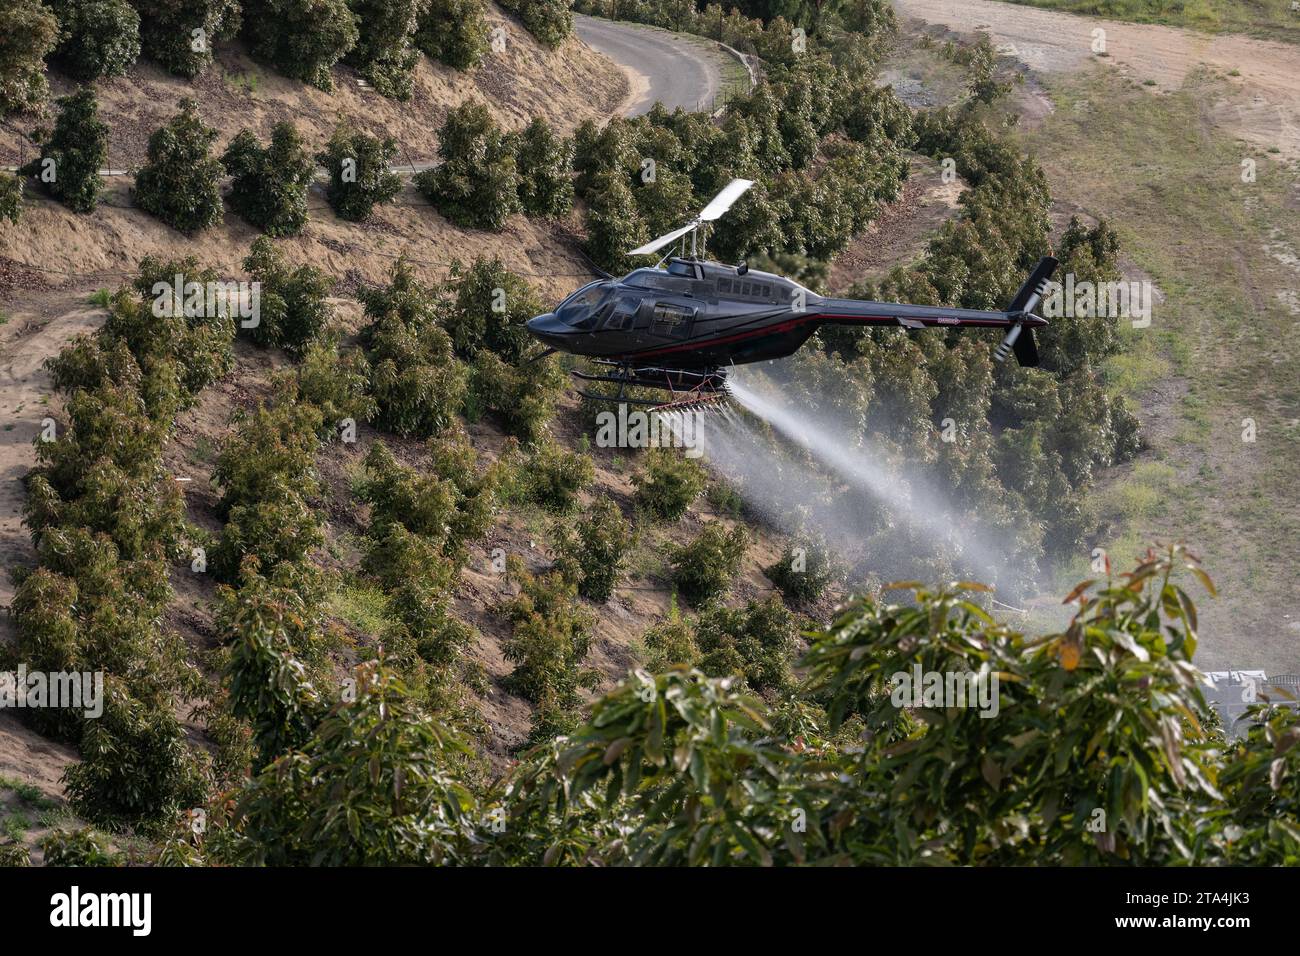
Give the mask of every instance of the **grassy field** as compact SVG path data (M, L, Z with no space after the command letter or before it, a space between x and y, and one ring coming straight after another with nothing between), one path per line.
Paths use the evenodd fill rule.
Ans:
M1128 349L1105 369L1111 386L1137 403L1151 447L1137 461L1103 477L1092 498L1103 520L1101 545L1124 567L1135 552L1153 539L1182 539L1200 553L1222 594L1202 604L1202 667L1260 665L1274 672L1300 670L1300 611L1294 606L1300 565L1300 368L1295 337L1300 328L1300 168L1218 133L1210 123L1208 105L1227 91L1221 79L1195 75L1175 94L1159 94L1105 70L1053 78L1048 88L1057 110L1025 138L1048 172L1055 198L1067 207L1111 219L1134 266L1149 276L1165 299L1157 301L1149 329L1123 329ZM1086 576L1089 562L1083 555L1067 577ZM1254 164L1255 182L1243 182L1246 161Z
M1292 8L1292 0L1009 0L1014 3L1133 22L1164 24L1212 32L1232 32L1300 44L1300 11Z

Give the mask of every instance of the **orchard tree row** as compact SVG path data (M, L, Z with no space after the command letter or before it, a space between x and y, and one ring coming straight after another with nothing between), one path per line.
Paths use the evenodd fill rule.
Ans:
M184 4L161 0L12 0L0 8L0 115L36 109L47 95L46 60L82 82L125 74L142 52L170 72L192 79L212 64L215 43L241 36L255 58L285 74L326 90L332 89L332 68L340 61L355 68L380 94L405 100L411 95L413 72L421 52L461 71L476 67L490 51L490 37L485 0L188 0ZM501 5L518 15L526 28L544 44L554 49L572 32L572 19L568 0L515 0Z
M220 223L224 217L221 179L230 176L229 204L239 215L269 236L298 235L308 220L307 196L318 162L328 171L327 199L339 217L359 222L398 194L402 180L390 169L399 149L391 138L379 139L343 119L321 151L313 157L293 123L277 122L265 143L248 129L241 130L218 158L211 150L218 133L203 122L192 99L182 99L179 114L150 136L146 161L135 176L133 202L182 233L193 234ZM441 165L415 177L416 186L445 217L461 227L502 229L506 216L519 210L535 216L556 217L572 206L572 141L556 135L540 117L519 134L505 134L495 125L485 105L470 103L451 110L441 131ZM17 172L33 178L49 195L78 213L93 212L104 187L100 172L108 157L108 128L100 119L93 89L87 87L59 100L60 110L52 131L36 130L41 153ZM0 215L16 221L22 212L23 180L6 174L0 180Z

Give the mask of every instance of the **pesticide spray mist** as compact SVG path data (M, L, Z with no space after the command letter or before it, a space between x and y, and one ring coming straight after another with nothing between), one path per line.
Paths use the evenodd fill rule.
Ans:
M865 567L882 580L919 576L928 580L945 572L997 586L1004 601L1032 589L1033 569L1017 556L1016 543L954 507L927 473L889 460L885 451L867 438L826 418L816 418L786 400L781 390L750 374L733 372L727 384L738 409L727 405L703 413L694 425L708 464L739 489L747 505L776 527L793 534L815 534L850 563ZM668 412L668 425L681 432L688 412ZM772 439L776 435L803 453L791 455Z

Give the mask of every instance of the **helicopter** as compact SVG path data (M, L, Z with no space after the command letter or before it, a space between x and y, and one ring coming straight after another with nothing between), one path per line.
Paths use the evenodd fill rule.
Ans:
M1020 366L1036 367L1039 359L1032 331L1048 323L1034 312L1059 261L1049 256L1040 260L1004 312L823 297L788 278L748 268L745 261L733 266L697 256L697 238L703 226L717 220L754 184L751 180L733 179L689 223L630 251L629 255L649 255L680 241L679 255L666 254L654 267L639 268L620 278L609 276L586 284L563 300L553 311L528 320L527 330L547 347L536 359L558 351L588 358L607 373L571 372L578 380L616 384L615 394L578 390L586 399L653 406L660 409L687 407L725 399L728 367L787 357L799 349L824 324L897 325L906 328L991 328L1007 330L993 357L1000 362L1013 352ZM631 387L660 389L669 393L663 401L627 396Z

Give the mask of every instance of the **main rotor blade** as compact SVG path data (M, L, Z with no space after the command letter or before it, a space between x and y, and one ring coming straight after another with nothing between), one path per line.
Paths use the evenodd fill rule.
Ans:
M699 220L704 222L713 221L719 218L747 191L754 185L753 181L742 179L733 179L728 185L724 187L702 211L699 215Z
M698 226L698 222L693 222L687 225L655 239L629 252L628 255L642 255L652 253L688 233Z

